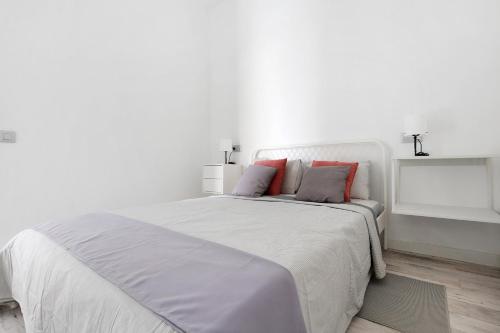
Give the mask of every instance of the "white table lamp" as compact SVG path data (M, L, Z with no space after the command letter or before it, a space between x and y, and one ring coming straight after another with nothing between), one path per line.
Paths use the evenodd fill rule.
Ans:
M415 156L429 156L429 154L422 151L422 143L419 137L423 135L428 133L428 127L426 118L421 115L407 115L404 120L404 136L413 136L414 140L414 152ZM417 140L420 144L420 150L421 151L417 152Z
M225 164L228 164L228 152L232 152L233 148L232 141L231 139L224 138L226 139L220 139L219 142L219 151L221 151L225 152Z

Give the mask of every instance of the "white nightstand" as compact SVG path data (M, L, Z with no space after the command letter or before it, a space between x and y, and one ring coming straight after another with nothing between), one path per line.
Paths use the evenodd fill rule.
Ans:
M243 169L241 165L231 164L207 164L203 166L202 187L202 192L206 194L230 194L237 183L242 173Z

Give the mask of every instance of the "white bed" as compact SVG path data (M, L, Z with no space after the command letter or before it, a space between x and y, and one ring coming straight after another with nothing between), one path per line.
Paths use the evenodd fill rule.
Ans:
M294 277L307 332L344 332L362 304L363 296L373 268L371 262L370 233L362 213L314 206L285 203L280 200L243 200L225 197L213 197L120 210L113 213L162 226L189 235L235 248L270 260L287 268ZM33 230L26 230L17 235L0 253L0 299L16 299L23 310L28 332L175 332L172 327L112 284L98 275L43 235ZM261 157L299 157L304 159L369 160L373 164L371 189L375 200L385 204L385 149L377 142L319 145L261 150L255 155ZM377 220L381 232L385 227L385 212Z

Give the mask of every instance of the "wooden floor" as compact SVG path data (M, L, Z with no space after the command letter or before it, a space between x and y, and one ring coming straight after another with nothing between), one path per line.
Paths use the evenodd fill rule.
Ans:
M453 333L500 333L500 269L434 258L421 257L389 251L385 252L384 256L389 272L444 285L446 286L450 316L450 320ZM21 315L19 311L0 312L0 333L20 333L24 332ZM396 333L398 332L389 328L355 317L347 333Z

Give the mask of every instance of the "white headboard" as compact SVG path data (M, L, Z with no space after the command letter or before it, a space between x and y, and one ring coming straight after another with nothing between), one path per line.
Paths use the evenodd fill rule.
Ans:
M318 144L312 144L291 146L260 149L256 151L253 157L253 161L260 159L277 159L281 158L296 159L300 159L308 165L314 160L358 161L370 161L371 166L370 173L370 195L372 199L384 204L387 208L387 170L388 164L386 147L380 141L372 140L367 141L345 142Z

